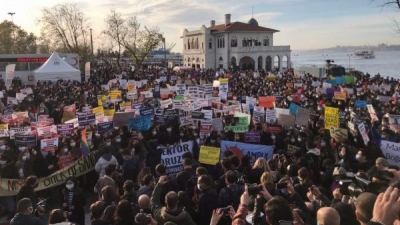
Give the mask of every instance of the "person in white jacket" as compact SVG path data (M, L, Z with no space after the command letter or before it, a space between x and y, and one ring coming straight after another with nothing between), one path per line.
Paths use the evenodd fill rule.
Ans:
M99 177L103 177L105 174L105 169L107 165L111 163L115 164L118 169L118 165L119 166L117 159L110 153L110 148L107 146L106 145L103 149L103 154L99 159L96 164L95 167L96 172L99 173Z

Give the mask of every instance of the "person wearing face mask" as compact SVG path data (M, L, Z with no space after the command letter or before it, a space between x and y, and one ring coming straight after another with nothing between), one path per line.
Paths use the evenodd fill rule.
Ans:
M207 175L202 175L198 178L197 183L197 188L201 193L198 200L197 205L198 206L197 211L199 215L199 221L196 221L198 225L206 225L210 222L213 210L217 208L218 207L218 203L219 195L216 190L212 187L212 178Z
M20 154L19 159L16 163L16 166L18 170L20 179L21 178L24 178L33 175L32 162L30 153L27 151L23 150ZM22 149L20 146L19 150L21 151ZM25 150L25 147L24 148Z
M31 202L29 198L24 198L20 200L19 199L17 206L17 214L11 219L10 224L11 225L46 225L48 224L44 217L44 213L41 213L45 211L40 209L37 217L33 215L33 210L34 210Z
M62 190L63 202L62 206L65 214L68 219L68 221L80 224L85 224L85 213L83 208L86 203L86 198L82 189L79 187L77 179L75 177L71 176L66 179L66 181L65 188Z

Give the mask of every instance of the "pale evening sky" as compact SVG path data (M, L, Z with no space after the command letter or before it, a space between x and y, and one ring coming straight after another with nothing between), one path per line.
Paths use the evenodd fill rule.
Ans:
M199 29L203 24L209 26L211 20L216 20L217 25L224 22L224 14L230 13L232 21L247 22L252 16L252 6L254 10L254 17L258 22L262 26L279 30L274 39L275 45L291 45L292 50L325 48L340 45L375 45L379 43L400 44L400 35L396 35L393 17L400 22L400 10L392 8L382 9L378 4L384 0L371 3L371 0L236 0L103 0L99 1L69 0L13 0L3 4L0 8L0 20L11 19L7 12L15 12L13 19L16 24L29 31L33 32L39 36L40 28L36 23L36 19L40 17L42 7L50 7L59 3L76 3L89 19L90 25L93 30L95 48L100 47L104 40L100 36L101 31L104 27L104 19L112 7L125 16L137 16L143 25L160 27L161 32L165 34L167 43L176 43L173 52L180 52L182 48L182 40L179 38L185 28L189 30Z

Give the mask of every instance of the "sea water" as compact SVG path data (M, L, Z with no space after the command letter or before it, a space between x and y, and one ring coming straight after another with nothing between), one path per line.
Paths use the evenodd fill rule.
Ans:
M400 79L400 51L375 51L375 58L371 59L360 59L350 55L350 61L348 55L355 53L353 52L338 52L310 51L297 51L293 50L291 55L292 59L292 63L294 68L301 66L311 66L309 65L323 66L326 64L325 60L329 59L334 61L334 63L342 66L346 68L350 67L363 72L371 74L373 76L379 73L380 75L385 77L387 76L396 78Z

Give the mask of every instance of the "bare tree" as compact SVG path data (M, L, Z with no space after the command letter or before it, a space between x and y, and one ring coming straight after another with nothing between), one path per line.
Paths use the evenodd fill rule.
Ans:
M373 2L383 2L379 5L383 8L395 8L395 9L400 11L400 0L370 0ZM398 22L393 18L392 19L395 24L395 29L398 34L400 34L400 27Z
M141 25L138 21L136 17L131 17L127 22L128 33L127 38L122 40L122 45L126 51L132 59L134 64L136 68L140 68L145 59L150 56L151 52L158 47L159 47L162 40L162 35L159 31L158 27L149 28L145 26L141 31Z
M38 22L41 26L42 37L46 37L50 41L50 45L54 49L61 49L70 53L78 53L81 58L82 65L88 60L90 55L90 44L88 32L89 28L86 16L76 4L59 4L49 8L42 8L42 17L38 19Z
M126 24L126 19L122 18L122 14L115 12L117 11L113 8L110 13L105 20L106 25L106 29L101 32L111 38L112 41L116 43L117 49L116 56L117 60L117 64L120 69L121 69L120 60L123 40L125 40L128 34L128 30Z

